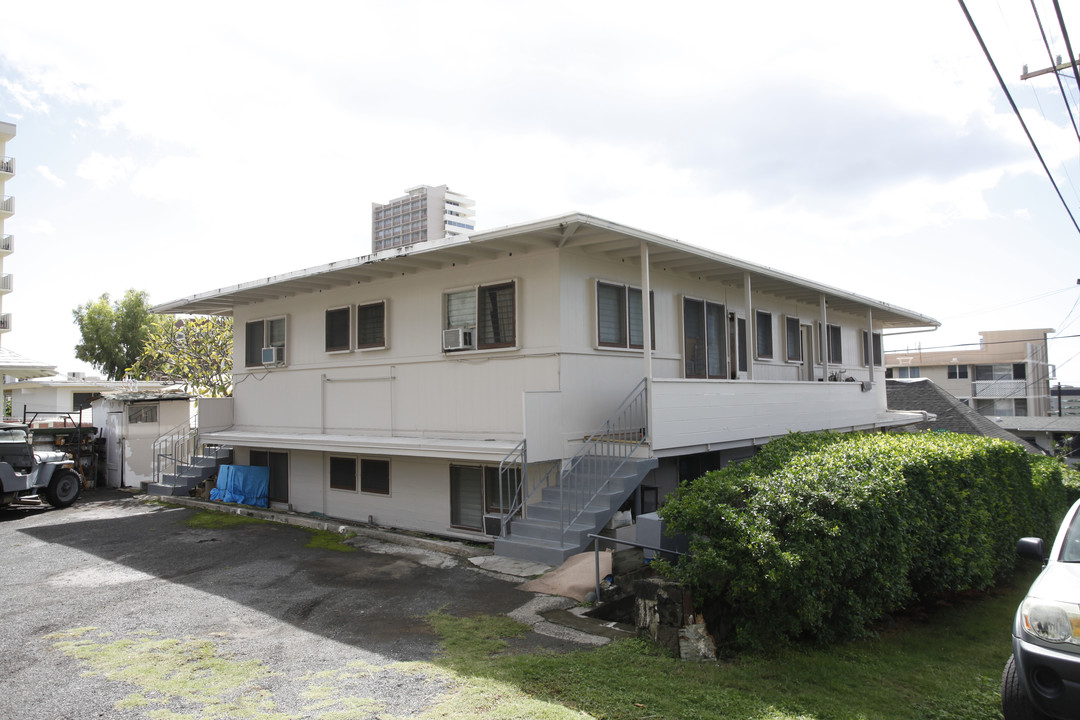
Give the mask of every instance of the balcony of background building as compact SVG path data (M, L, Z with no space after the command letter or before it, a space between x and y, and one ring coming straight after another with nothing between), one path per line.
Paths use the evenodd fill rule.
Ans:
M14 250L14 236L11 234L0 235L0 257L10 255Z
M972 383L974 398L1021 398L1027 396L1027 380L1000 379L998 380L976 381Z
M0 174L11 176L15 175L15 159L12 157L4 156L0 158Z
M0 316L0 333L4 333L9 332L12 328L12 317L11 313L2 313Z
M5 195L0 197L0 218L4 218L8 217L14 213L14 197Z
M4 274L0 274L0 294L6 294L12 292L13 288L13 276L9 272Z

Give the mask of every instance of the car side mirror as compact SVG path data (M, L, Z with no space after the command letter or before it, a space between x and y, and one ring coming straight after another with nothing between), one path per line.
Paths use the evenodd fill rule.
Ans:
M1045 563L1046 559L1045 544L1042 538L1034 537L1026 537L1019 540L1017 546L1017 552L1020 557L1027 559Z

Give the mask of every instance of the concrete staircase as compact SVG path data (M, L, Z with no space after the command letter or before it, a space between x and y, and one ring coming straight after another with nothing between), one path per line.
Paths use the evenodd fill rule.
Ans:
M144 491L149 494L163 496L187 496L199 483L216 474L221 465L230 464L232 457L232 448L224 446L204 446L197 454L184 461L177 462L174 473L163 473L158 481L142 483Z
M499 555L559 566L569 557L585 550L592 542L587 536L599 532L637 488L650 471L658 466L657 458L629 458L618 462L609 458L599 463L590 463L588 469L561 476L558 484L542 489L539 501L526 505L524 516L510 520L506 536L496 538L494 552ZM572 496L580 492L575 487L601 487L594 497L575 500ZM567 508L580 505L579 511L569 512Z

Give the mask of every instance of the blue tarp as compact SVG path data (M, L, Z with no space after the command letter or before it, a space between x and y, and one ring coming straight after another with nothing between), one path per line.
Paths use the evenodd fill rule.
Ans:
M210 496L211 500L221 500L226 502L269 508L268 490L270 471L268 467L264 467L229 465L223 465L219 468L216 488L211 491Z

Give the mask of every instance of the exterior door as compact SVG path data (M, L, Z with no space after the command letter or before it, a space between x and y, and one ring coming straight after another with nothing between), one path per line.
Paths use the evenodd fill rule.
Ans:
M250 453L250 466L266 467L270 468L270 475L268 493L268 498L271 503L287 504L289 500L289 457L287 452L278 452L252 449Z
M814 361L813 330L811 325L803 324L800 329L802 337L802 352L803 360L800 375L800 379L806 381L814 381Z
M106 439L106 486L119 488L123 486L123 440L122 436L123 428L123 411L109 411L106 416L105 435Z

